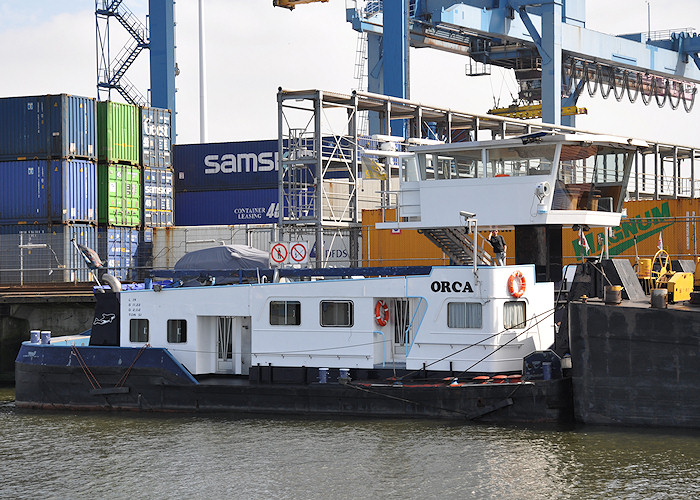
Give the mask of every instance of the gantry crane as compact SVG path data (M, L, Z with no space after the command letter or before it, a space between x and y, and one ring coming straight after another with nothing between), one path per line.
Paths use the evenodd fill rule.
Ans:
M483 74L482 67L492 65L513 69L519 82L521 99L529 104L542 103L542 119L547 123L573 125L573 117L562 119L561 108L573 107L583 91L599 92L606 98L611 92L620 101L625 95L633 102L639 97L647 104L653 100L661 106L668 102L675 110L681 103L688 112L694 103L696 83L700 83L700 37L688 29L673 32L641 33L616 36L587 29L585 25L585 0L415 0L388 2L355 0L355 10L348 10L348 19L356 31L367 33L369 46L369 91L407 98L407 46L431 48L466 55L480 64L481 69L467 74ZM386 52L397 47L404 51L400 57Z

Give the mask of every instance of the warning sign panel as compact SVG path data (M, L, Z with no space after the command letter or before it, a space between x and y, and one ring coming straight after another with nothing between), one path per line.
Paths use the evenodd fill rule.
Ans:
M278 265L286 262L288 257L288 249L286 243L273 243L270 250L270 261L272 265Z
M291 244L289 253L290 257L290 262L295 263L307 263L309 255L308 250L308 243L304 242L296 242Z

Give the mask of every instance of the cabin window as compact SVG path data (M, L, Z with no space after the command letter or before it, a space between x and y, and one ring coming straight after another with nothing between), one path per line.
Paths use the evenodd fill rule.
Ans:
M526 327L526 303L523 301L510 301L504 303L504 329L521 329Z
M485 177L501 177L535 175L547 175L551 174L552 166L554 161L556 146L552 145L529 145L523 146L499 148L486 150L487 161Z
M186 320L168 320L167 325L167 343L185 343L187 340L187 324Z
M322 326L327 327L348 327L353 326L353 303L350 301L321 301L320 321Z
M453 328L482 328L482 303L460 302L449 302L447 309L448 316L447 319L448 327Z
M270 325L300 325L300 301L270 301Z
M148 319L130 319L130 341L135 342L144 343L149 341L149 323Z
M633 153L619 148L591 145L586 146L572 145L563 145L561 151L559 168L553 196L552 210L566 210L619 211L633 157Z

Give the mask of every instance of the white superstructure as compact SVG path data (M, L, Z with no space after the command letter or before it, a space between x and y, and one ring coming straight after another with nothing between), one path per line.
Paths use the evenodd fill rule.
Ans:
M332 279L259 284L123 290L120 294L120 345L165 347L193 374L225 373L246 375L252 365L301 367L358 368L402 368L497 373L522 370L524 356L534 351L550 348L554 340L554 296L552 283L536 283L534 265L497 267L436 267L427 275L399 276L353 279Z
M392 156L391 162L397 164L398 190L393 183L390 187L396 196L397 220L378 224L377 228L421 228L458 227L463 224L460 212L465 211L477 214L480 226L561 225L615 226L619 224L631 167L636 149L648 145L642 141L607 136L552 134L540 133L513 139L443 144L411 147L408 152L390 154L379 151L365 153L379 158Z

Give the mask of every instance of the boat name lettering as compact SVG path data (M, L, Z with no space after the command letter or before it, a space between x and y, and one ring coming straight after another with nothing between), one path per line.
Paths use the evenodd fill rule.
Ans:
M230 173L253 172L264 172L278 170L278 152L264 152L259 154L253 153L225 154L221 155L212 154L204 157L205 174Z
M459 281L450 282L448 281L433 281L431 284L431 290L436 293L450 293L455 292L459 293L474 292L470 282L466 281L463 283Z

